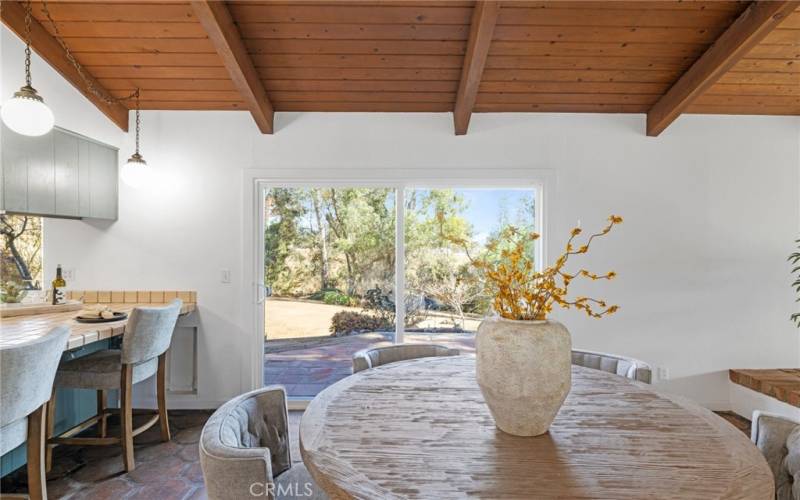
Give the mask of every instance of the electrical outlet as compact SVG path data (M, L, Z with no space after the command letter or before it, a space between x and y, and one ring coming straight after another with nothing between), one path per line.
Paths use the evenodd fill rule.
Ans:
M76 271L73 267L69 269L63 269L62 271L62 275L65 280L69 282L70 281L74 281L76 275Z
M664 367L658 367L657 370L657 377L659 381L668 380L669 380L669 372L668 368Z
M231 271L228 269L222 269L220 272L220 279L221 283L231 283Z

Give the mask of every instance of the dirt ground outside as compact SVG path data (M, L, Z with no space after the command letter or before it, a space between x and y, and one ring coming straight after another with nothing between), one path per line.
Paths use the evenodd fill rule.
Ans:
M317 302L279 298L268 298L265 307L265 331L267 340L277 340L297 338L326 336L330 334L329 329L333 315L342 310L361 311L359 308L330 305ZM453 328L453 322L451 315L440 313L432 313L417 326L421 328ZM481 319L469 318L465 322L465 330L476 331Z

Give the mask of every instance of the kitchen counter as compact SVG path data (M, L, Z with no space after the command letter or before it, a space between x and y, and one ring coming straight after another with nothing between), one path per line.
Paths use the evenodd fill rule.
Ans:
M77 348L93 342L121 335L125 332L128 319L105 323L80 323L74 320L80 311L69 311L65 312L50 313L11 317L0 320L0 347L23 343L44 335L53 328L66 323L71 330L68 342L63 349L68 350ZM123 303L94 301L84 304L87 309L94 304L101 303L108 306L111 310L129 313L136 307L152 307L163 306L171 300L167 298L160 302L139 302L123 296L131 300ZM181 315L187 315L196 309L196 303L184 300L181 311ZM89 299L98 295L88 295L92 292L84 292ZM192 291L188 297L195 297Z

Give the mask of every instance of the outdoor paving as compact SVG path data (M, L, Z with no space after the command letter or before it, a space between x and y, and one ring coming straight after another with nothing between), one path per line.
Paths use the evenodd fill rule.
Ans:
M265 355L264 385L278 384L285 387L290 397L313 397L328 386L352 374L352 355L359 350L374 346L392 345L392 333L368 333L345 337L324 339L312 345L304 344L297 349L281 350L277 352L270 352L270 342L267 342L267 351ZM465 354L474 353L474 334L452 333L406 333L404 341L408 343L433 343L459 349Z

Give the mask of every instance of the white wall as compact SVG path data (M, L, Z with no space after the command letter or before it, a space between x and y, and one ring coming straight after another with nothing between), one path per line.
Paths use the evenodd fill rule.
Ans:
M457 181L465 169L484 171L488 179L501 169L520 168L551 172L553 182L548 195L549 255L556 253L576 219L586 228L599 227L610 212L624 216L626 222L613 234L599 242L584 262L592 270L616 269L619 279L588 290L623 306L618 315L597 322L572 312L558 316L572 330L575 346L633 355L670 370L665 386L715 408L729 408L727 368L800 366L800 340L788 317L795 307L786 256L792 250L800 221L800 119L792 117L683 116L659 138L646 138L642 115L498 114L474 115L468 136L455 137L450 114L278 114L275 136L262 136L245 112L147 112L143 114L142 153L159 175L152 185L135 191L121 185L120 217L116 224L55 220L46 223L45 254L49 271L55 262L76 270L75 289L197 289L202 323L198 398L181 403L189 407L217 403L249 387L252 304L243 299L253 277L246 276L247 200L246 179L256 168L264 176L297 179L360 175L377 181L404 171L411 178L423 170ZM70 87L37 61L33 81L56 113L57 124L121 146L120 158L128 156L133 138L121 135ZM21 45L3 30L3 96L11 92L7 80L21 81ZM233 284L218 283L221 267L233 270Z

